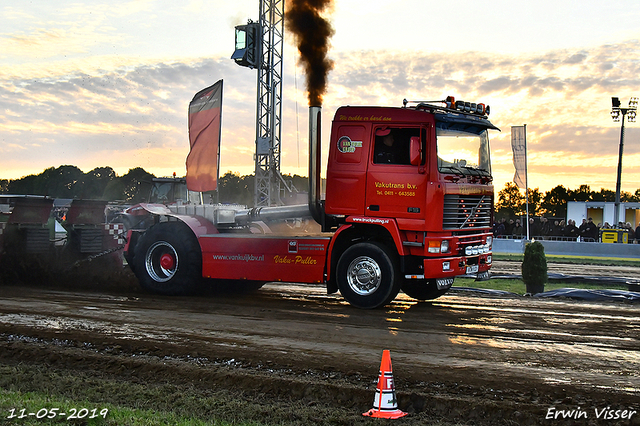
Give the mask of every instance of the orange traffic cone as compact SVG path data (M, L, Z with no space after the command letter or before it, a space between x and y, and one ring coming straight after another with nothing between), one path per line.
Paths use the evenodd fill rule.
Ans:
M362 415L377 418L395 419L400 418L408 414L398 409L393 377L392 368L389 350L384 350L381 363L379 376L373 407Z

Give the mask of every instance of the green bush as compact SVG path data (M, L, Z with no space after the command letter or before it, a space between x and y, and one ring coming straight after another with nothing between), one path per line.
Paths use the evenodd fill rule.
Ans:
M522 278L526 286L527 293L535 294L543 292L545 283L548 281L547 264L543 244L537 241L531 243L527 243L521 268L522 274Z

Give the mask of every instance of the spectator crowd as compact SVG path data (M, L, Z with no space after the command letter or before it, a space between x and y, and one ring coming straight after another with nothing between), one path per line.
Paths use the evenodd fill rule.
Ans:
M576 221L569 219L565 224L565 220L552 219L552 221L545 217L541 217L537 221L534 217L529 219L529 237L532 239L545 240L543 239L554 240L595 242L600 242L600 231L604 229L610 229L614 228L608 222L595 224L591 218L583 219L581 225L576 227ZM520 218L512 219L503 218L494 223L493 230L494 236L500 238L523 238L527 236L527 231ZM630 222L624 223L620 222L617 228L628 230L628 243L640 243L640 224L634 229Z

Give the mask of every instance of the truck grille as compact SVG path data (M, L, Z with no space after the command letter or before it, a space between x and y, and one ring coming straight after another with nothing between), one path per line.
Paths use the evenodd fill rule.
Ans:
M443 223L443 229L465 229L481 227L491 227L492 196L470 195L444 194L444 200Z
M26 229L26 253L45 253L49 251L50 240L49 229L46 228L42 229Z
M102 251L103 247L103 231L100 229L82 229L78 231L80 234L80 253L96 253Z

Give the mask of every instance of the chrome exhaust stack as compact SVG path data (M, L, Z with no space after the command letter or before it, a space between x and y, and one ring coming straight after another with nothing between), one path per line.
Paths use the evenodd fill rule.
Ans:
M324 227L324 219L323 208L320 200L321 184L321 112L322 108L319 106L309 106L309 187L308 204L311 215L316 222Z

